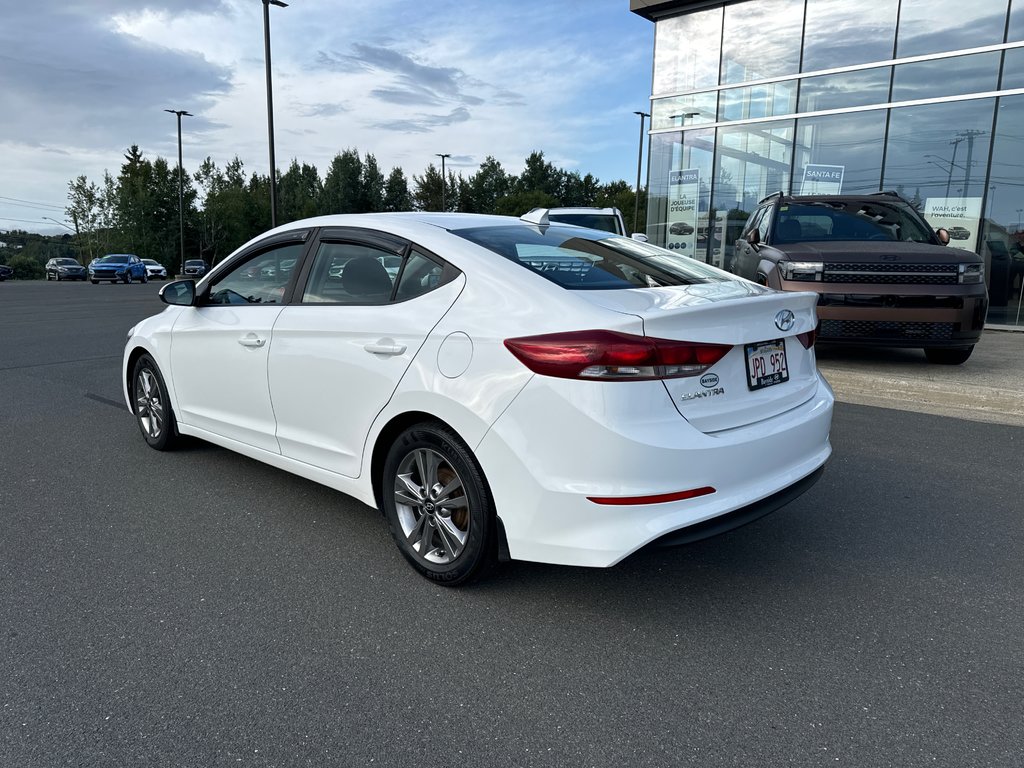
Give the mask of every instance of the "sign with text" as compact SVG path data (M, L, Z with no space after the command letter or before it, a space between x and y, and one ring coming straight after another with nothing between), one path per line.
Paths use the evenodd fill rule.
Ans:
M800 194L805 195L832 194L840 194L842 189L845 166L817 164L807 164L804 168Z
M923 214L933 229L946 228L950 235L950 246L972 251L976 251L980 227L982 198L978 197L971 198L929 198L925 201Z
M697 236L697 219L700 181L698 169L670 171L669 178L668 213L667 218L666 247L671 250L677 250L688 256L694 256Z

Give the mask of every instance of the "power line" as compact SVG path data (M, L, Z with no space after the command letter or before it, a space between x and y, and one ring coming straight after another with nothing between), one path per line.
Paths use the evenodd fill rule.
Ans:
M38 226L45 225L45 223L37 220L27 220L0 216L0 220L34 224Z
M54 209L61 211L65 210L65 206L56 206L51 204L34 201L25 200L11 197L0 196L0 200L9 201L16 203L26 204L30 206Z

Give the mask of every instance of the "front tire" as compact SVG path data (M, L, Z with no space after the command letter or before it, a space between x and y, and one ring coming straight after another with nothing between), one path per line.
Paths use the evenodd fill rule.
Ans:
M157 450L163 451L172 449L180 439L177 433L176 419L170 405L166 387L155 361L148 355L144 355L139 358L134 367L132 377L132 397L133 409L139 429L148 445Z
M99 284L99 280L93 279L91 279L90 282L94 285Z
M390 449L383 468L382 491L384 512L399 550L416 571L429 580L447 586L457 586L479 576L496 562L495 510L490 491L482 472L471 452L454 432L439 423L422 423L408 429L400 435Z
M971 355L974 349L973 345L969 347L948 349L949 348L926 348L924 351L929 362L934 364L951 365L959 365L964 363Z
M149 280L148 271L144 273L143 274L141 280L142 284L147 284Z
M126 272L124 276L123 275L123 280L124 284L131 284L133 281L133 276L130 270Z

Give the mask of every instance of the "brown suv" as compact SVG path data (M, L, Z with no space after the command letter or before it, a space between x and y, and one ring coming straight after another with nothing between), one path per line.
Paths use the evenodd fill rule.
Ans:
M933 230L911 204L893 192L865 195L771 196L761 201L735 244L732 268L738 275L780 289L818 292L819 340L823 342L923 348L930 362L946 364L965 363L981 335L988 303L982 258L970 251L944 247L951 239L946 229Z

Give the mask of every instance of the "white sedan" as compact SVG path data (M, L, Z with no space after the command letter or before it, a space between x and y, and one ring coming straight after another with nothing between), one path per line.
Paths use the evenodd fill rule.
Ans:
M777 292L663 249L605 232L549 223L542 209L520 219L460 214L375 214L330 216L289 223L247 243L200 280L171 282L160 291L169 308L131 328L123 359L123 392L146 441L159 451L172 447L180 435L195 436L344 492L383 511L400 551L419 573L439 583L458 585L501 559L609 567L643 546L697 540L751 521L797 497L817 479L828 456L833 394L815 367L815 295ZM401 259L393 275L383 264Z

